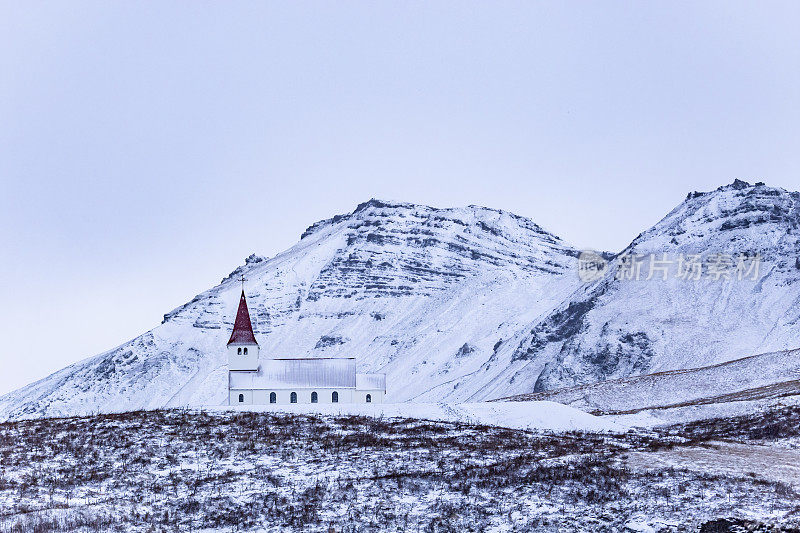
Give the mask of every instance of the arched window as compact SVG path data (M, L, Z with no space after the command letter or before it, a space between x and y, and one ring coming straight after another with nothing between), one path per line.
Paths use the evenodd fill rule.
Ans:
M244 349L244 355L247 355L248 353L248 349L246 346Z
M269 396L269 403L273 404L276 403L276 394L275 392L271 392Z
M237 354L240 355L242 354L242 348L240 347L239 346Z
M372 397L371 399L371 394L367 394L366 397L366 403L371 403Z
M297 403L297 394L296 392L292 392L290 396L290 402L293 403Z
M239 403L243 403L244 401L244 395L239 393L238 398Z
M311 403L318 403L318 396L317 392L312 392L311 397Z
M339 399L339 396L337 391L333 391L335 392L332 392L332 403L338 403Z

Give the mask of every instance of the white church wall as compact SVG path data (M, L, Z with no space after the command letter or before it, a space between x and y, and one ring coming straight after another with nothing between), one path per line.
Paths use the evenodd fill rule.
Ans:
M259 353L260 349L258 345L236 345L232 344L227 346L229 369L231 371L256 371L259 367ZM243 353L246 348L247 354L238 354L240 348Z
M316 403L325 404L329 404L333 403L332 398L333 391L338 393L338 403L353 403L359 397L353 389L329 388L323 388L305 389L296 388L292 389L257 389L253 390L243 389L231 389L229 397L230 405L265 405L270 403L269 398L273 391L276 395L276 405L283 405L291 404L291 392L297 393L297 404L311 404L312 393L317 391L318 399ZM243 401L239 401L239 394L242 394ZM361 395L362 403L364 395Z
M383 403L385 394L383 390L376 389L374 390L360 390L354 391L354 403ZM367 395L371 396L370 397L370 402L367 402Z
M249 405L253 404L253 391L245 390L230 390L229 401L229 405Z

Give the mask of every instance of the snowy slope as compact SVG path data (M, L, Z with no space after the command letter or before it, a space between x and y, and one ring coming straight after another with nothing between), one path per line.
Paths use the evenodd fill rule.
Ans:
M617 279L618 265L614 261L603 279L584 285L573 298L561 305L546 319L533 322L521 342L514 347L514 359L528 360L537 365L546 364L534 390L541 391L639 374L706 366L759 353L800 347L800 270L798 232L800 217L800 194L758 184L754 186L740 181L708 193L693 193L659 223L636 238L621 255L637 254L643 257L642 279ZM760 256L758 280L751 275L739 277L732 267L730 278L705 276L710 262L717 253L733 258ZM703 254L704 272L700 280L676 278L680 255ZM651 253L660 260L665 252L672 262L666 280L657 269L653 278L648 280Z
M387 373L388 401L416 399L441 400L457 389L465 395L478 395L483 382L465 378L489 362L491 378L503 372L510 363L493 352L493 347L554 307L578 286L574 271L576 252L529 220L506 212L478 207L443 209L374 200L362 204L352 213L316 223L307 230L298 244L268 261L253 255L218 285L164 316L164 322L150 331L106 353L75 364L47 378L0 398L0 417L50 415L182 405L218 405L225 402L226 374L225 346L235 315L240 288L237 278L244 273L251 315L263 355L290 356L356 355L360 371ZM510 392L530 391L536 376Z
M698 413L687 418L702 418L703 412L713 417L721 404L741 403L746 413L753 405L753 401L765 404L774 400L793 403L800 398L800 349L766 353L699 368L655 373L556 390L515 396L505 399L513 402L552 401L575 407L600 415L631 415L646 411L656 417L664 416L673 421L678 409L688 408ZM674 411L665 415L664 410Z
M440 403L422 403L412 402L388 404L306 404L233 406L216 408L220 411L279 412L302 414L345 415L357 415L386 418L402 418L460 422L471 424L505 427L519 429L544 430L558 432L566 431L623 432L628 429L625 425L597 416L592 415L575 408L550 401L520 401L507 402L483 402L459 404Z

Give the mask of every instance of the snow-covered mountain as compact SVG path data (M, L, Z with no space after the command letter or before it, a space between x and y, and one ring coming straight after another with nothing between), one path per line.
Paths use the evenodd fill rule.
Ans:
M754 354L800 347L800 244L798 240L800 217L800 193L737 181L708 193L690 193L685 201L654 226L638 236L618 258L641 257L641 279L617 279L634 270L619 271L619 261L612 262L604 278L583 287L575 297L562 304L546 319L532 323L528 333L516 348L516 357L546 364L534 388L539 391L645 373L706 366ZM683 256L683 274L693 272L687 266L690 255L702 255L700 280L691 274L678 278ZM722 263L727 263L728 276L714 273ZM667 275L655 268L649 281L652 260L655 267L667 265ZM737 272L740 258L742 269Z
M356 355L360 371L387 373L388 401L444 399L459 387L465 396L480 395L483 379L501 374L509 364L492 349L565 299L579 285L575 270L577 252L531 221L507 212L479 207L443 209L374 200L359 205L352 213L321 221L308 228L297 245L269 260L253 256L215 287L165 315L162 325L112 350L76 364L0 399L0 417L23 416L186 405L221 404L226 400L227 372L225 350L241 288L237 278L243 274L254 328L264 356L311 356ZM465 376L484 368L480 379L472 382ZM521 391L531 390L533 379Z
M0 398L0 418L168 406L222 404L225 400L226 378L225 344L234 318L240 287L237 277L244 274L251 314L263 355L306 356L355 355L361 371L387 373L387 401L478 401L640 374L705 366L754 354L800 347L800 268L798 234L800 193L740 181L707 193L692 193L660 222L637 237L619 257L642 256L642 279L616 279L620 268L614 258L603 278L586 283L577 276L579 252L530 220L502 211L478 207L443 209L371 199L351 212L311 225L296 246L268 260L254 255L216 286L164 316L163 324L115 349L73 365L42 380ZM651 253L671 260L701 253L705 274L715 254L745 258L749 267L757 255L759 272L740 280L733 269L730 278L677 279L677 265L647 281Z

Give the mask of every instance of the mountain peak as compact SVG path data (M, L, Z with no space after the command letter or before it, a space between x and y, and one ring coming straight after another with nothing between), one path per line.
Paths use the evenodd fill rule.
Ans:
M794 248L797 240L797 230L800 226L800 193L788 191L782 188L768 186L762 182L752 184L737 178L731 183L707 192L693 192L658 223L635 239L631 245L640 253L664 251L684 251L694 253L758 253L765 257L775 256Z
M371 198L370 200L358 204L352 212L338 215L317 222L308 227L301 235L301 240L344 221L369 219L371 225L378 226L390 219L416 219L420 222L432 219L441 221L448 220L459 226L475 225L485 228L491 228L492 232L502 231L503 228L518 227L531 231L550 242L562 242L560 238L546 231L532 220L504 210L475 205L441 208L407 202Z
M739 190L744 189L751 187L751 184L745 181L736 178L733 183L728 186L728 187Z
M731 183L726 185L718 186L715 190L706 192L694 191L687 194L686 200L700 197L719 192L728 191L737 191L754 188L774 189L786 192L785 190L773 188L766 185L763 181L759 181L752 184L746 181L737 178Z
M329 227L340 222L351 218L359 214L373 209L388 208L415 208L414 204L383 200L375 198L372 198L367 201L358 204L352 212L343 214L339 214L327 219L320 220L309 226L301 235L301 240L315 233L324 228Z
M360 203L351 214L359 213L371 208L403 208L412 209L418 206L414 204L404 202L384 200L375 198L371 198L370 200Z

